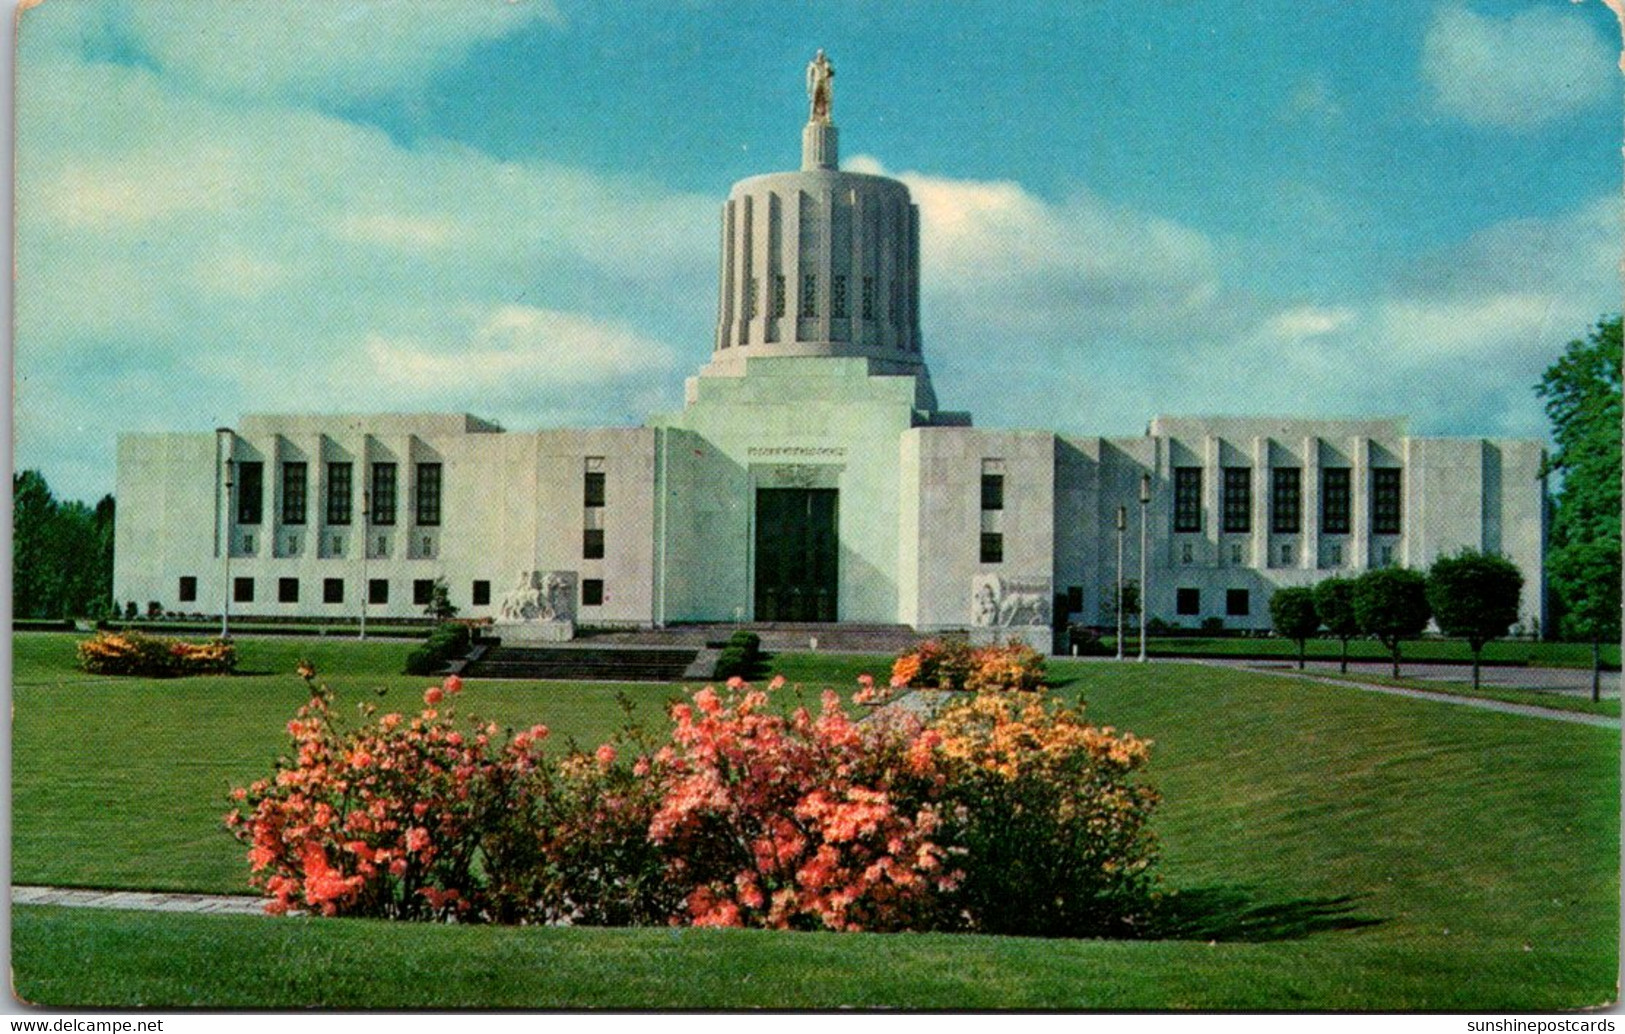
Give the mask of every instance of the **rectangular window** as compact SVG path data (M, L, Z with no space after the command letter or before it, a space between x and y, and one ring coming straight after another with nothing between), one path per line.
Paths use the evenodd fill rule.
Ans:
M584 484L584 507L605 507L606 493L606 477L604 472L589 470L585 473Z
M1251 495L1251 469L1244 467L1226 467L1223 471L1223 530L1227 533L1246 533L1250 531Z
M871 321L875 319L875 279L871 276L864 276L862 280L862 319Z
M263 463L256 461L247 461L237 464L238 524L255 525L261 523L263 512Z
M1226 593L1226 616L1250 616L1250 592L1246 589L1228 589Z
M1280 467L1273 470L1272 481L1272 511L1271 530L1277 534L1298 534L1301 529L1301 469L1294 467Z
M331 525L348 525L351 521L352 499L352 464L348 462L329 462L328 467L328 476L326 510L326 522Z
M418 463L417 468L416 495L415 505L416 515L416 524L420 526L439 526L441 518L441 463Z
M817 293L817 273L805 273L803 279L800 315L804 318L812 318L818 316Z
M278 603L297 603L299 599L299 582L297 578L285 578L278 579Z
M1393 547L1388 545L1381 546L1380 557L1380 566L1385 567L1393 566Z
M1002 533L982 533L980 537L980 562L985 563L1001 563L1003 559Z
M1294 548L1291 543L1280 545L1280 562L1284 565L1291 565L1294 561Z
M490 604L490 582L486 580L475 580L472 584L471 598L473 606L486 606Z
M371 524L383 526L392 526L396 521L397 481L397 467L396 463L381 462L372 464L371 515Z
M1004 487L1004 476L1000 474L991 474L983 473L981 480L981 508L985 511L999 511L1003 509Z
M1243 564L1243 546L1239 543L1232 543L1230 549L1230 561L1233 566L1239 566Z
M303 525L306 521L306 497L307 463L294 461L282 463L282 523L288 525Z
M744 319L749 320L754 319L758 311L757 305L759 285L758 277L750 276L747 282L747 288L744 300Z
M1202 525L1202 470L1198 467L1177 467L1174 471L1174 532L1179 533L1196 533L1201 531Z
M1188 542L1182 544L1181 549L1181 564L1189 565L1193 563L1193 552L1192 545Z
M1329 550L1330 556L1330 566L1337 567L1342 565L1343 560L1342 545L1332 545Z
M1322 471L1321 534L1348 534L1350 529L1350 468L1326 468Z
M414 579L413 584L413 603L417 606L425 606L431 602L434 584L433 579Z
M389 599L389 582L385 579L371 579L368 583L368 603L376 605L387 604Z
M1396 535L1401 533L1401 490L1402 470L1398 468L1376 468L1372 470L1373 486L1372 533L1382 535Z
M233 583L233 602L253 602L255 594L255 586L253 577L236 577Z
M604 598L604 583L602 579L583 579L581 583L581 602L583 606L602 606Z
M1200 590L1196 588L1177 588L1176 593L1176 614L1183 616L1192 616L1200 613Z
M583 530L583 550L582 555L584 559L602 559L605 554L605 542L603 529L588 528Z
M775 274L772 278L772 296L770 300L768 310L772 318L782 318L786 315L787 295L787 287L785 278L783 274Z
M836 318L846 318L848 314L847 277L841 274L835 274L832 279L832 295L831 306L832 316Z
M340 578L325 578L323 582L323 602L327 604L340 604L344 602L344 581Z
M178 595L178 602L195 602L197 598L197 578L193 576L181 576L179 580Z

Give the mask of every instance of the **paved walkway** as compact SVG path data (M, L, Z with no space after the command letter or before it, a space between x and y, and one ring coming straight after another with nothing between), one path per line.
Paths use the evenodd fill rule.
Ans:
M1590 698L1592 673L1589 669L1511 666L1482 666L1480 682L1484 686ZM1405 679L1471 684L1470 665L1401 661L1401 673ZM1349 674L1388 677L1393 669L1390 661L1350 661ZM1211 658L1216 661L1262 670L1296 670L1296 662L1287 660L1229 660ZM1620 694L1621 673L1605 671L1600 674L1601 695L1605 698L1617 698ZM1332 673L1339 670L1338 661L1310 660L1306 663L1306 671Z
M257 897L154 892L96 890L13 885L11 889L11 905L43 905L181 913L263 915L265 899Z
M1621 719L1616 717L1559 710L1544 707L1420 690L1322 677L1309 673L1300 673L1295 667L1264 663L1247 664L1233 661L1198 660L1187 662L1219 667L1245 667L1262 673L1305 680L1330 685L1505 713L1614 729L1621 729Z

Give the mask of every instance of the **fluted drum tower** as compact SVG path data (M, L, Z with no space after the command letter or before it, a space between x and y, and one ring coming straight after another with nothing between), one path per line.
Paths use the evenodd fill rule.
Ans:
M919 327L919 216L905 185L891 178L839 170L837 129L831 117L833 69L821 51L807 70L811 115L803 131L801 170L750 177L735 184L722 211L719 315L714 351L705 375L742 374L746 360L761 357L840 357L868 359L873 374L919 375L926 386Z

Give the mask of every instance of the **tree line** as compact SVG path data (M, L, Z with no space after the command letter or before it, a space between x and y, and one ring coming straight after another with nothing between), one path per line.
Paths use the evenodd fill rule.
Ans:
M1399 678L1402 641L1418 637L1433 620L1445 635L1466 640L1473 657L1473 688L1479 688L1481 653L1486 642L1504 636L1518 619L1523 577L1517 566L1498 554L1467 550L1437 559L1426 574L1405 568L1377 568L1355 578L1329 578L1312 587L1281 588L1270 598L1270 614L1277 633L1299 644L1298 668L1303 668L1307 639L1318 634L1322 628L1342 642L1341 671L1347 673L1348 641L1356 635L1375 636L1391 653L1393 677Z
M96 618L109 616L112 606L115 503L112 495L104 495L94 506L55 498L42 472L27 469L13 476L13 612L16 619L61 619L85 616Z

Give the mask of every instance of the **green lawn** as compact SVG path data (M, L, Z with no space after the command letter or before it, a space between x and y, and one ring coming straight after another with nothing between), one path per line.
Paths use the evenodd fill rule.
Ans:
M1297 643L1281 638L1222 637L1150 637L1147 651L1153 656L1192 656L1259 657L1297 659ZM1593 666L1589 643L1509 641L1487 642L1483 651L1484 663L1589 669ZM1445 639L1406 640L1401 647L1404 661L1471 662L1471 653L1465 641ZM1388 660L1391 654L1375 640L1355 639L1348 644L1350 660ZM1338 660L1343 647L1339 640L1323 638L1308 640L1305 653L1309 659ZM1604 643L1600 652L1604 666L1618 671L1621 661L1620 644ZM1103 637L1102 646L1109 653L1114 651L1115 636ZM1137 652L1138 641L1130 636L1126 647L1131 654Z
M19 908L14 911L14 982L24 999L62 1005L588 1006L820 1006L1540 1010L1593 1006L1616 998L1619 884L1619 732L1398 698L1248 672L1179 665L1055 662L1051 667L1063 697L1085 697L1093 718L1155 739L1150 776L1166 798L1157 816L1166 885L1178 891L1159 941L1047 942L978 937L821 935L659 930L489 929ZM305 654L347 695L387 686L412 704L426 680L391 676L410 644L244 640L243 667L272 674L165 682L93 679L71 669L71 636L16 635L13 861L16 882L241 891L247 865L218 824L227 787L265 773L302 694L290 668ZM469 681L464 707L516 725L540 720L590 745L618 723L608 687ZM773 665L809 687L827 681L845 689L862 670L883 678L884 660L785 655ZM632 689L652 720L675 686Z

